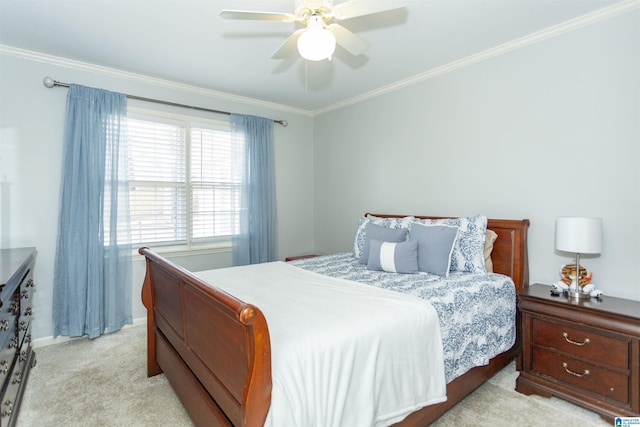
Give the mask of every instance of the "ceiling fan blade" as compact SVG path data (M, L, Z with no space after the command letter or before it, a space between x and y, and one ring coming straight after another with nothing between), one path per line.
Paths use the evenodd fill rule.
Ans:
M310 9L318 9L322 8L324 1L322 0L297 0L296 3L297 7L301 6Z
M354 56L362 55L368 50L369 44L356 35L339 24L332 24L327 26L327 30L331 32L335 37L337 43Z
M306 29L299 29L286 39L284 43L277 49L271 57L273 59L282 59L286 58L297 45L297 41L299 37L302 32L306 31Z
M295 15L288 13L265 12L234 10L222 10L219 15L224 19L251 20L276 21L277 22L292 22L296 20Z
M332 8L332 16L339 20L343 20L357 17L406 7L406 4L394 1L376 0L352 0L344 3L341 3Z

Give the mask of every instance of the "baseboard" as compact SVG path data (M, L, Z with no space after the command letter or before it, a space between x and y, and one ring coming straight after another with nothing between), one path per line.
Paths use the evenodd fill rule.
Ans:
M33 348L40 348L52 345L59 344L70 341L80 339L86 339L86 336L79 337L75 337L59 336L55 338L52 336L48 336L50 337L45 337L36 339L32 341ZM134 319L132 325L126 325L121 329L126 329L139 326L146 325L146 317Z

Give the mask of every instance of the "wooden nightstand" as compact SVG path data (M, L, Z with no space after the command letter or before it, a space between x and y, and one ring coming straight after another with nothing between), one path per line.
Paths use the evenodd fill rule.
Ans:
M615 416L640 417L640 302L605 296L600 299L578 300L563 296L550 296L550 286L534 284L519 294L519 307L522 318L522 369L516 382L516 390L525 394L536 394L548 397L553 395L599 413L606 421L612 421Z

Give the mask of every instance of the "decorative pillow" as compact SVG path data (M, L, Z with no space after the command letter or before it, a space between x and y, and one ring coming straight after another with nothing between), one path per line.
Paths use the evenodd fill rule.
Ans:
M450 225L457 226L459 230L452 257L450 271L455 272L486 273L484 257L484 250L487 219L486 215L477 215L472 217L465 217L433 220L431 219L422 219L416 220L416 222L429 225Z
M491 257L493 246L498 236L493 230L487 229L485 239L484 254L486 271L489 273L493 273L493 265Z
M367 269L397 273L413 274L418 272L418 263L417 259L418 253L418 241L394 242L385 242L375 239L370 241L370 251L367 265Z
M384 218L374 217L376 219L364 217L359 217L358 225L354 241L354 246L353 253L355 258L360 259L362 250L364 246L366 238L366 225L370 223L389 228L399 229L400 228L408 228L410 223L415 220L415 217L411 216L400 218ZM365 264L367 258L365 258Z
M458 232L458 227L449 225L429 225L417 223L413 223L410 228L409 235L409 241L416 241L418 244L418 267L420 271L438 275L444 277L448 277L452 259L452 255Z
M379 240L385 242L403 242L407 240L408 228L389 228L370 223L365 225L366 236L359 260L360 264L367 264L369 259L369 249L371 240Z

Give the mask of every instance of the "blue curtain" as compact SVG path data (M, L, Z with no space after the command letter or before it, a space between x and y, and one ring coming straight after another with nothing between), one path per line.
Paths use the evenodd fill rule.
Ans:
M126 136L126 95L75 85L70 85L67 99L62 177L53 291L53 311L54 337L59 335L96 337L104 333L116 331L126 324L132 323L131 302L131 246L129 242L128 199Z
M233 248L233 265L245 265L273 261L277 260L276 239L276 211L273 142L273 120L252 116L231 114L231 126L234 145L236 166L241 184L240 199L239 228L232 238Z

